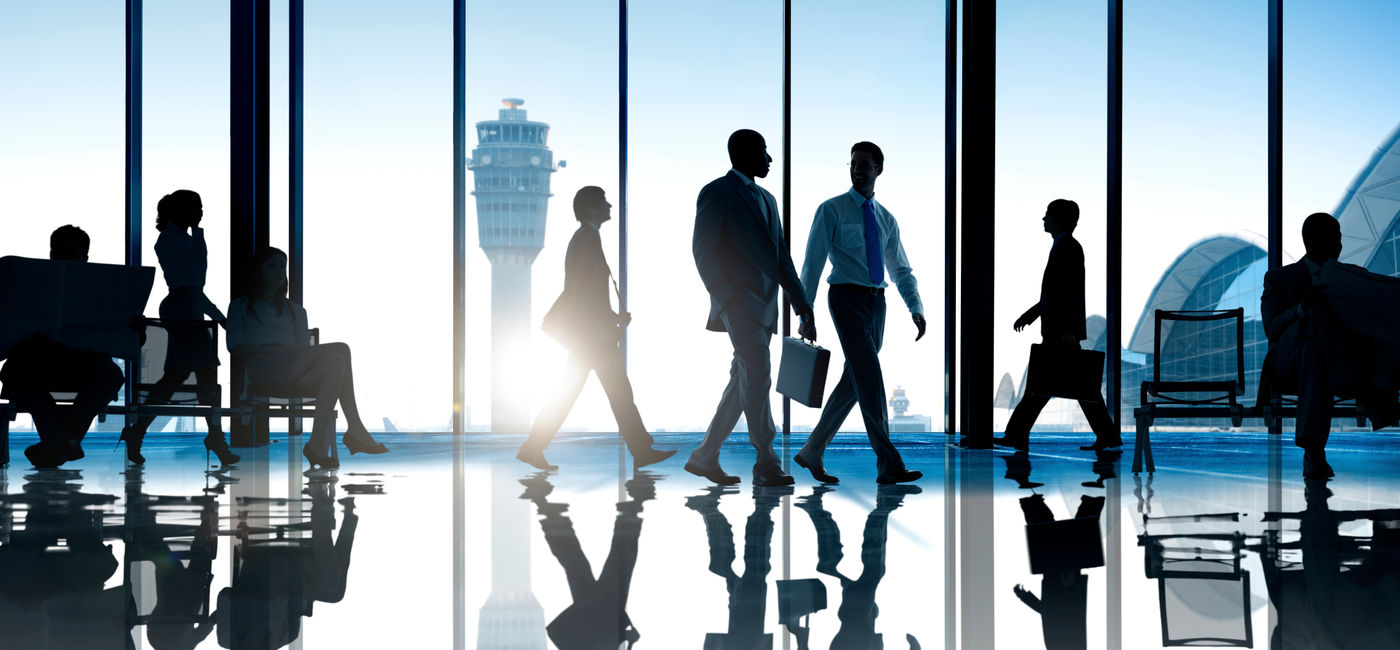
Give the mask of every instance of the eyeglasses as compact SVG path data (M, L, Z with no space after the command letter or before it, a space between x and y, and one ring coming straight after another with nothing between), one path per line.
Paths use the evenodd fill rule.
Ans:
M847 163L852 170L859 171L872 171L883 166L879 164L861 163Z

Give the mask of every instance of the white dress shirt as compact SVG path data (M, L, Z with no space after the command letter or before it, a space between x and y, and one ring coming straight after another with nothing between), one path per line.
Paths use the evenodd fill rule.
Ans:
M866 255L863 204L867 199L853 188L848 192L823 202L816 211L809 236L801 274L802 283L809 303L815 301L818 282L829 258L832 264L832 272L826 281L830 284L851 284L870 287L887 287L887 282L872 283ZM916 281L900 239L898 224L893 216L871 196L870 200L874 209L885 270L896 286L906 305L912 314L924 314Z

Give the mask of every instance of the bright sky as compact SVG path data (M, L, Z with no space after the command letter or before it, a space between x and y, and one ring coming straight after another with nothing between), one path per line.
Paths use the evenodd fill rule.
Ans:
M442 428L450 418L451 164L451 2L438 0L312 2L306 6L306 308L326 339L352 344L363 413L372 427L388 416L402 429ZM728 169L724 140L734 128L754 128L768 136L775 172L761 183L781 198L781 3L633 1L630 19L630 243L631 373L644 419L652 429L703 429L727 378L729 348L724 336L702 331L707 301L689 253L695 194ZM815 205L849 188L844 165L852 141L879 142L888 160L876 194L899 220L933 328L917 345L905 308L891 295L884 364L887 387L906 386L915 411L939 418L942 410L942 5L900 0L872 7L818 0L796 3L793 26L792 231L798 266ZM1163 269L1192 242L1215 233L1265 231L1265 4L1195 1L1129 4L1125 16L1124 339ZM120 3L74 0L63 3L7 3L0 18L0 213L6 226L3 254L44 256L48 231L67 222L93 235L95 262L122 260L124 14ZM997 323L996 369L1019 380L1032 335L1013 333L1009 324L1035 297L1049 239L1038 229L1045 202L1058 197L1077 199L1084 213L1078 233L1089 263L1088 309L1103 312L1104 22L1102 1L1000 1L998 20ZM574 227L568 203L578 186L598 184L617 202L617 4L600 0L489 2L468 2L468 120L494 119L502 97L524 97L531 119L551 123L550 147L569 165L554 176L546 244L534 267L533 316L537 320L561 289L563 252ZM1304 214L1334 208L1347 184L1400 119L1390 61L1400 60L1400 7L1388 1L1289 1L1285 18L1285 208L1287 253L1298 251L1297 229ZM228 3L145 2L143 222L151 225L159 196L181 187L203 194L211 253L208 292L217 304L228 302ZM469 204L469 401L474 425L489 423L489 263L475 246L475 206ZM286 2L273 2L273 242L286 242ZM562 361L562 349L536 334L536 353L517 367L545 396ZM607 429L614 427L603 393L591 383L565 426ZM841 355L820 293L818 339ZM819 413L796 405L793 422L810 426ZM155 230L145 229L146 263L153 265ZM158 281L148 311L154 313L165 289ZM616 241L617 222L604 226L605 241Z

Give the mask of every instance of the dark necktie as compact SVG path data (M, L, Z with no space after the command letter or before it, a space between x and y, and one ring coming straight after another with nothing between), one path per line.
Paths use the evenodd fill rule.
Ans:
M865 247L870 281L877 286L883 282L884 276L883 262L879 242L878 226L872 201L868 199L862 204L863 212Z

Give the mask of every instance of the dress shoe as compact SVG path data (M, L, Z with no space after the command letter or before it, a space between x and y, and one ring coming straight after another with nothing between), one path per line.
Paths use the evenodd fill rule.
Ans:
M671 457L677 453L677 450L662 450L650 448L633 455L634 469L639 469L646 466L661 462Z
M556 471L559 467L547 462L541 450L527 445L521 447L516 456L517 459L543 471Z
M810 471L814 479L820 483L827 484L839 484L839 478L826 472L821 464L810 464L804 460L800 454L793 456L793 461L799 466Z
M737 476L725 474L720 468L708 469L702 468L691 463L687 462L682 469L692 474L706 479L718 485L724 486L738 484L741 479Z
M755 471L753 478L753 485L759 487L769 487L790 486L795 483L794 478L775 466L767 469Z
M1012 448L1020 451L1024 451L1028 450L1028 437L999 436L993 439L993 445ZM970 447L974 449L979 447Z
M1091 445L1081 446L1079 450L1092 451L1096 451L1113 448L1121 447L1123 443L1120 436L1115 436L1109 439L1098 439Z
M387 447L375 440L367 431L359 430L355 431L347 431L342 437L342 442L352 455L359 453L378 454L386 453L389 451Z
M923 474L920 471L904 469L880 476L876 480L877 484L892 484L912 482L922 478Z
M24 450L25 457L37 468L55 468L65 462L63 454L56 452L53 446L41 442L30 446Z
M141 452L141 447L144 437L144 432L140 432L133 427L123 427L117 444L126 443L126 452L127 460L132 463L137 465L144 464L145 459ZM75 460L70 452L69 460ZM79 453L81 458L81 452L79 448Z
M1332 477L1336 474L1326 460L1324 450L1320 449L1308 449L1304 451L1303 468L1303 474L1305 478L1312 479L1323 479Z

